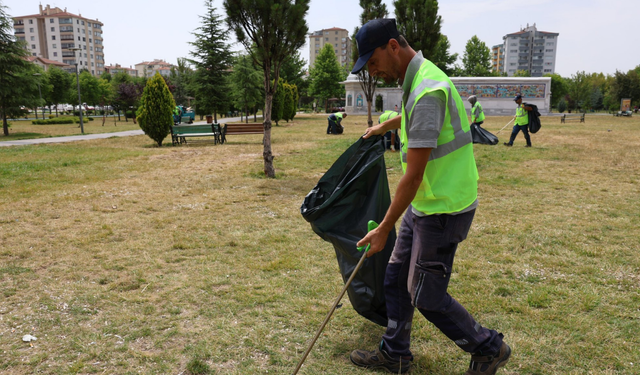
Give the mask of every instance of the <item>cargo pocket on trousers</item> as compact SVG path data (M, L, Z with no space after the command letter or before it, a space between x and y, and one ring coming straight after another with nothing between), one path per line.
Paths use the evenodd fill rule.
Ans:
M424 262L416 265L417 282L414 284L413 305L418 308L430 311L437 311L443 308L443 305L446 299L448 285L452 269L442 262Z

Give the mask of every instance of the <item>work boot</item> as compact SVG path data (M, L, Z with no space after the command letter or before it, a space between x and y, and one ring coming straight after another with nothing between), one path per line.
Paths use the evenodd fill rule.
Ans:
M532 147L532 145L530 144L528 144L524 147Z
M512 146L512 144L507 142L504 142L504 145L510 147Z
M373 351L369 351L357 349L352 352L350 356L350 359L353 364L357 366L369 369L384 369L392 373L405 373L409 371L411 362L413 360L413 356L392 358L384 349L377 349Z
M509 360L511 353L511 349L504 341L499 351L496 355L488 355L484 356L479 354L472 354L469 368L464 375L494 375L500 367L504 366Z

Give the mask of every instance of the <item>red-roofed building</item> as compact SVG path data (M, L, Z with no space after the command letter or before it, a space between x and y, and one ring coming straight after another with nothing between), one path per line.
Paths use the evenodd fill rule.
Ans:
M104 52L102 32L103 23L97 20L90 19L70 13L57 7L52 8L48 5L44 8L40 5L38 14L14 17L14 31L17 39L25 41L29 52L33 56L48 60L56 61L73 67L74 72L77 63L79 70L86 69L97 77L104 72ZM81 48L75 52L73 48Z
M142 62L135 65L135 68L138 72L138 77L145 77L149 78L153 76L157 71L166 78L168 78L172 67L175 67L175 65L166 62L166 61L158 59L148 62Z
M56 61L47 59L37 56L28 56L27 60L41 67L44 71L48 71L49 67L54 66L67 71L75 73L75 66L70 65Z
M123 67L118 64L114 64L116 65L105 66L105 72L106 72L110 73L113 77L113 75L119 73L124 72L131 76L132 77L138 77L138 72L136 69Z
M343 66L348 66L351 62L351 39L348 30L335 27L321 30L309 34L309 49L310 53L309 60L309 67L313 66L316 58L325 44L329 44L333 47L339 63Z

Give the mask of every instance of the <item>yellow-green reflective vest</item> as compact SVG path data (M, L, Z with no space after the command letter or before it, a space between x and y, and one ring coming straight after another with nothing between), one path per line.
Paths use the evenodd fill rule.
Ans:
M337 112L335 113L334 113L337 122L340 123L343 117L342 113L338 112Z
M383 114L380 115L379 120L379 124L384 122L397 116L398 116L398 113L394 111L390 110L386 110Z
M423 180L411 205L417 210L428 215L434 214L455 213L463 210L475 202L477 198L477 186L478 174L473 152L472 137L463 102L450 79L441 70L428 60L424 59L412 82L410 92L402 106L402 117L400 137L401 143L401 161L403 170L406 174L408 143L406 128L410 121L414 106L424 95L439 90L445 94L446 100L446 107L444 124L437 140L437 148L432 149L424 174Z
M529 118L528 111L524 108L524 104L520 104L517 109L516 112L516 116L515 125L518 125L523 126L528 124L529 122Z
M480 122L485 120L485 117L481 104L477 101L471 110L471 114L472 122Z

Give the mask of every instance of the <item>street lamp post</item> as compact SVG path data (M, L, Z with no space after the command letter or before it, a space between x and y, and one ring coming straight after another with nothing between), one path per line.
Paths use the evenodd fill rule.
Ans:
M77 82L78 100L79 104L80 126L82 134L84 134L83 120L83 116L82 105L80 88L79 79L78 65L78 61L76 58L75 63ZM74 55L75 55L75 51L81 51L81 48L71 48L68 50L74 51Z
M40 81L39 77L37 83L38 85L40 98L40 102L38 103L42 104L42 97L41 90ZM37 106L35 112L36 116L36 120L38 119ZM41 76L41 74L39 73L35 73L32 75L37 76ZM44 110L43 108L43 112L42 117L44 121Z

